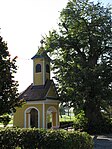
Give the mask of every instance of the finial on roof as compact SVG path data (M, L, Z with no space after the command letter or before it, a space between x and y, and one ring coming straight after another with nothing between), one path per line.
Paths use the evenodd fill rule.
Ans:
M44 51L44 49L43 45L44 41L42 40L40 41L41 45L42 46L38 47L38 51L37 54L42 54Z
M41 47L43 47L43 45L44 41L42 40L39 42L41 43Z

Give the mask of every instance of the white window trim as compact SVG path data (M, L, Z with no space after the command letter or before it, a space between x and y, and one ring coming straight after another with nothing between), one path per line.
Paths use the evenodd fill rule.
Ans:
M29 111L30 113L31 109L34 109L38 111L38 128L40 128L40 112L36 107L33 106L29 107L25 110L24 115L24 128L26 128L26 115L28 111L28 127L30 127L30 116Z

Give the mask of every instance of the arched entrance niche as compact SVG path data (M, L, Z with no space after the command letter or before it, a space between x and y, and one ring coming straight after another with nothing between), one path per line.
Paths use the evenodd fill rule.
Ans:
M54 128L58 127L57 126L57 111L55 107L52 106L47 109L46 122L46 128L51 128L47 126L49 125L47 124L51 123L51 127Z
M30 107L26 109L24 113L24 127L27 128L31 128L29 127L33 128L34 127L39 128L40 126L40 114L39 110L35 107Z

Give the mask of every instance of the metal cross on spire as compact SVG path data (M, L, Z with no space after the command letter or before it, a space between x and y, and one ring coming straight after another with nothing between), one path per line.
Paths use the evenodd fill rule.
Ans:
M39 42L41 43L41 47L43 47L43 45L44 41L42 40Z

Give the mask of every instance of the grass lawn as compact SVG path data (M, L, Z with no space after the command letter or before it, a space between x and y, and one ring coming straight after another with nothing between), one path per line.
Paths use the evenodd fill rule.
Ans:
M75 121L76 118L73 116L61 115L63 116L59 116L59 120L60 122L65 121Z

